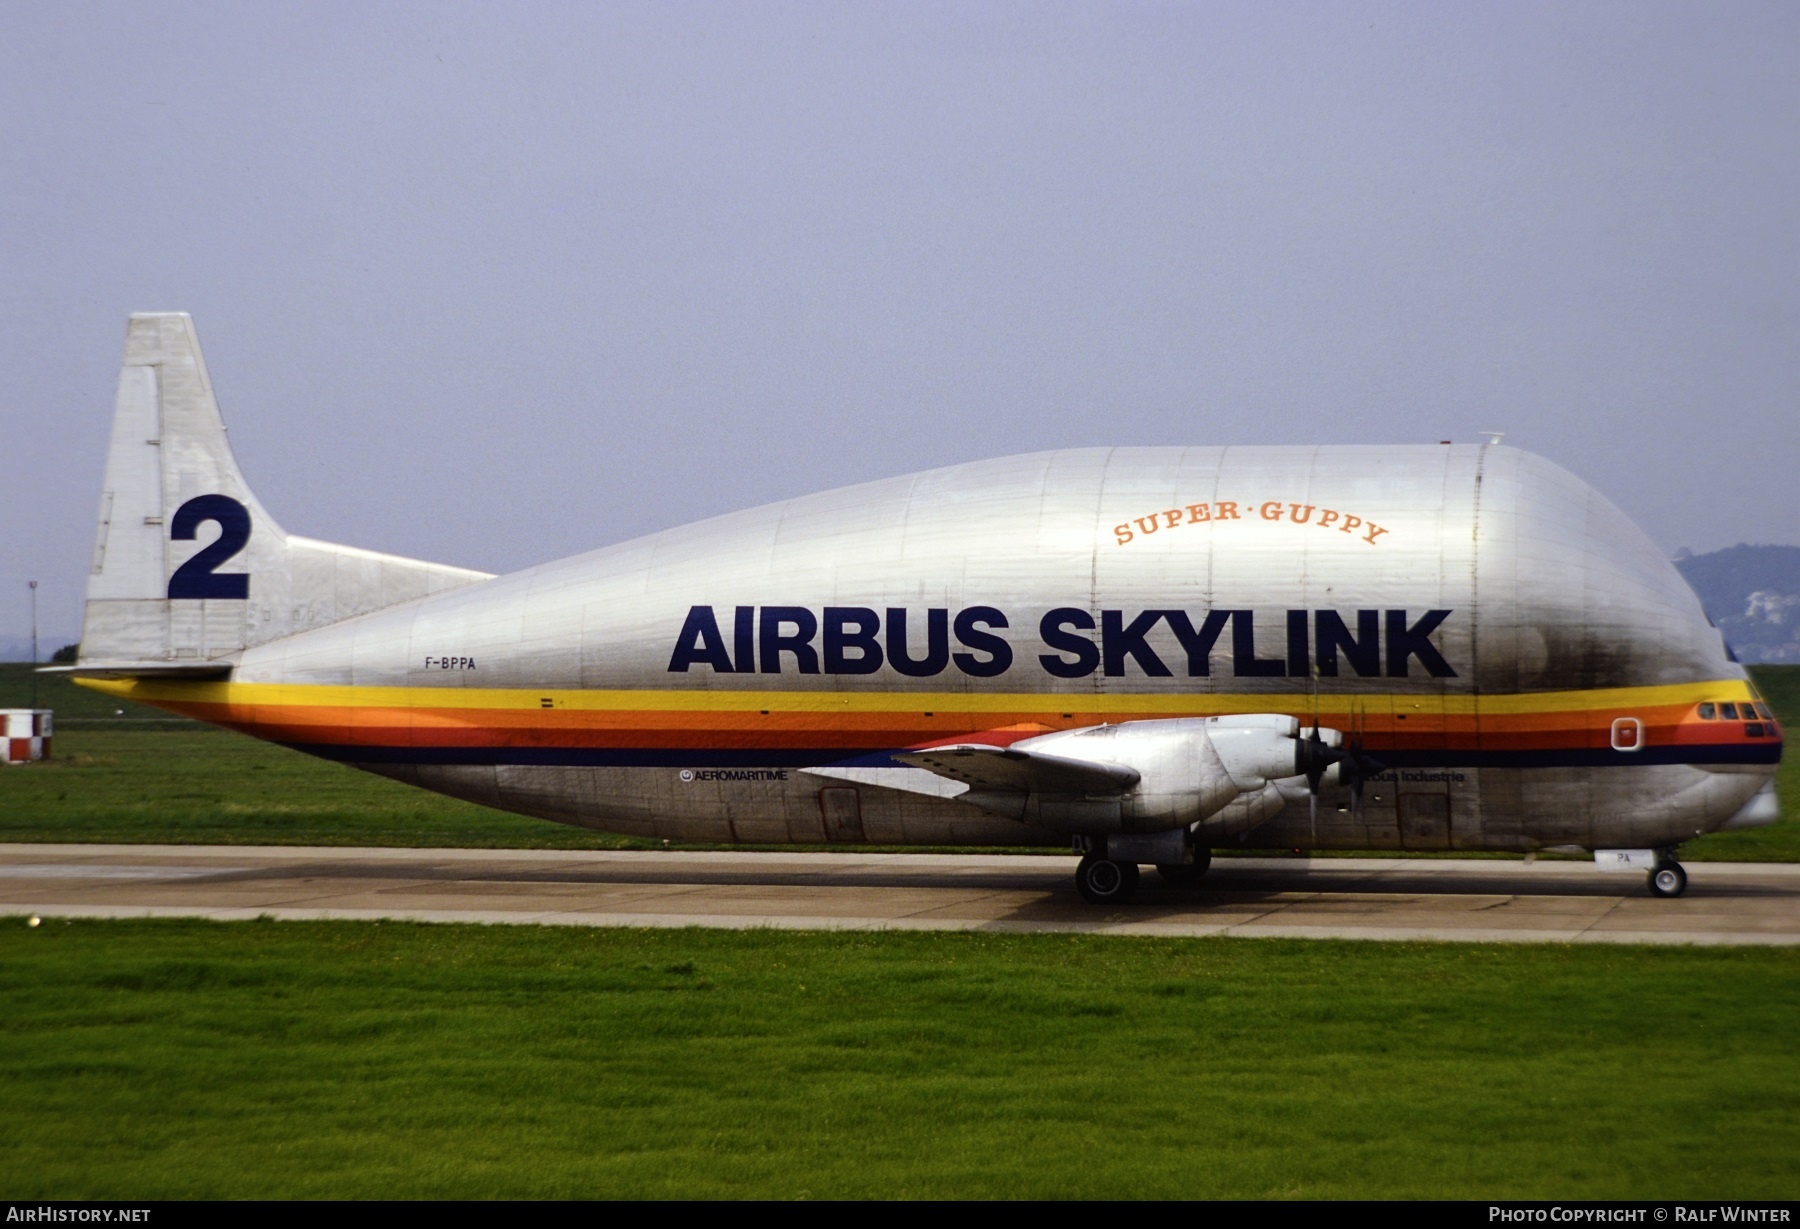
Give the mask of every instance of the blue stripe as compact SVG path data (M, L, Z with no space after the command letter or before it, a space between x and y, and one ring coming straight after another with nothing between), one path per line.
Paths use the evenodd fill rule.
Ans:
M1781 744L1778 740L1760 744L1738 744L1649 747L1630 752L1601 748L1489 751L1399 750L1367 753L1392 768L1430 767L1515 768L1614 767L1648 764L1686 764L1700 766L1724 764L1778 764L1781 757Z

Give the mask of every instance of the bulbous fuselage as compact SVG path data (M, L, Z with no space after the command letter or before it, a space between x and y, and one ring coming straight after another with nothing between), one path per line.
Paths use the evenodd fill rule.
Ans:
M1616 508L1569 473L1527 452L1492 446L1077 450L1010 457L826 492L709 520L486 581L247 649L232 674L230 725L459 796L553 819L628 832L706 840L1012 844L1065 839L1066 831L985 812L942 791L897 786L895 751L979 737L996 743L1106 723L1244 713L1287 714L1335 730L1383 766L1352 807L1340 783L1315 803L1294 788L1232 840L1280 847L1516 849L1668 845L1726 822L1769 780L1780 738L1681 576ZM1726 722L1716 715L1727 702L1760 719Z

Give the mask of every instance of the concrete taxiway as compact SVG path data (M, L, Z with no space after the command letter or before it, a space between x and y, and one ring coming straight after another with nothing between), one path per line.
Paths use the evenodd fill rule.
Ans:
M1778 945L1800 944L1800 865L1692 863L1688 894L1676 900L1652 898L1639 874L1601 874L1591 863L1495 860L1220 858L1197 889L1170 890L1146 869L1144 891L1128 906L1096 909L1074 892L1071 857L825 853L627 852L366 848L0 844L0 914L16 916L364 919L597 926L1046 931L1150 935Z

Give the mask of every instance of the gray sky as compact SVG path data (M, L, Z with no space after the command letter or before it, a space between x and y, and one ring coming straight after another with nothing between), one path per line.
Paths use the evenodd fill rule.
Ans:
M0 434L8 461L0 494L0 642L28 631L27 578L38 577L46 650L76 635L126 313L192 311L240 461L263 503L294 533L502 572L769 499L991 455L1076 445L1472 441L1489 428L1589 479L1668 549L1800 541L1800 7L1791 3L873 4L12 3L0 49Z

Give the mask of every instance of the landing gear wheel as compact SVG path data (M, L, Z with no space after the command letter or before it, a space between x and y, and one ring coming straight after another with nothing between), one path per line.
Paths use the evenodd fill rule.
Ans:
M1076 872L1076 886L1081 896L1090 904L1105 905L1125 903L1134 895L1139 885L1139 870L1135 863L1116 862L1090 855L1081 859Z
M1156 869L1160 877L1172 886L1181 887L1191 887L1198 883L1210 867L1211 857L1210 850L1196 849L1192 863L1157 864Z
M1648 883L1650 892L1657 897L1669 898L1678 897L1685 891L1687 884L1687 876L1683 867L1677 862L1671 860L1661 863L1649 874Z

